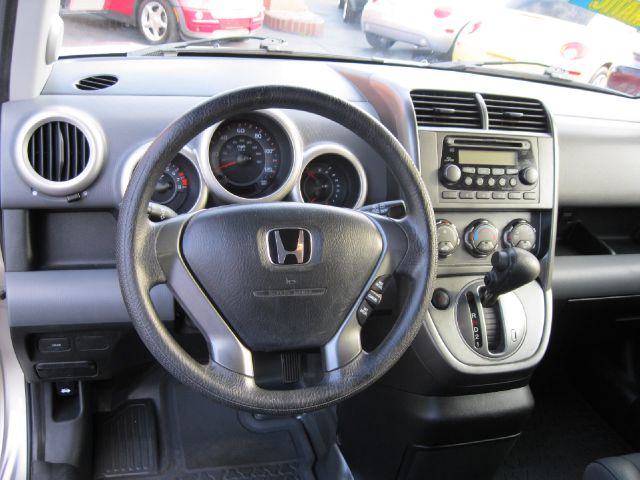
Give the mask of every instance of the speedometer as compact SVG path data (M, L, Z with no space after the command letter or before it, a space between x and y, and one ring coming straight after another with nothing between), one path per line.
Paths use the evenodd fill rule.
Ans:
M250 120L233 120L224 123L217 128L211 139L209 156L211 168L216 178L225 189L239 196L252 197L260 196L272 188L280 170L282 158L279 144L274 135L258 121Z

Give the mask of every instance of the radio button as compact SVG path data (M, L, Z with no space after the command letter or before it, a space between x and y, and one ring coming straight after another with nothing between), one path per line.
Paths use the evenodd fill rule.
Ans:
M502 187L506 186L507 180L506 178L502 177L501 177L498 182L501 187Z
M474 197L474 192L468 191L461 191L459 197L459 198L464 199L473 199Z
M527 200L536 200L536 193L534 192L525 192L524 195L524 199Z
M516 178L511 178L509 181L510 186L514 187L517 186L517 182L518 183Z
M531 185L535 184L538 180L538 172L536 168L532 167L527 167L520 172L520 177L523 183L528 184L526 185Z
M445 199L454 199L458 198L458 192L454 191L443 191L442 194L442 198Z
M468 186L471 186L473 182L473 181L472 177L465 177L464 180L464 184Z
M493 192L492 194L492 198L495 199L506 199L506 192Z
M518 200L522 199L522 193L518 192L509 192L508 197L509 199L514 200Z
M506 169L506 174L510 175L514 175L519 173L519 170L515 168L508 168L510 169Z
M480 177L476 178L476 183L479 187L480 186L484 185L484 178Z
M489 175L491 172L492 171L488 168L478 168L478 174L485 175Z
M491 192L476 192L476 198L479 199L490 199L491 197Z
M505 173L505 169L501 168L493 168L492 170L492 174L495 175L504 175Z
M476 170L474 167L463 167L462 170L463 173L471 174L475 174Z
M442 176L446 182L455 183L459 181L462 175L461 168L454 164L449 164L443 166L441 170Z
M494 186L496 182L495 178L489 178L487 182L488 186L492 187Z

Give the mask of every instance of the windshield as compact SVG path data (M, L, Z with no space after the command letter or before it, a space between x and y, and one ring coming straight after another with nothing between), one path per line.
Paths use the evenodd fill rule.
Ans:
M61 0L61 13L65 26L62 56L128 52L132 55L194 52L274 54L296 56L354 57L366 61L401 61L423 66L480 68L516 76L538 75L551 81L559 78L586 87L593 86L640 97L640 35L636 27L640 17L640 3L636 0L507 0L491 1L469 0L169 0ZM240 41L229 41L226 37L237 37Z

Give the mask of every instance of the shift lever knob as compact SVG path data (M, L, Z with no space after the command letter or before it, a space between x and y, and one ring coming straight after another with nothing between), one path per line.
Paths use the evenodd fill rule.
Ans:
M540 265L538 259L528 251L518 248L513 247L494 253L491 258L491 262L493 267L491 271L485 275L484 280L485 285L480 292L481 299L483 307L490 307L494 305L500 295L514 290L534 280L539 276L540 270Z

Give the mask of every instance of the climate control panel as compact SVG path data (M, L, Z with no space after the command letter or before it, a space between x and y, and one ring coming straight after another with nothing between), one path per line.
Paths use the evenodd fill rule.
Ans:
M467 222L462 228L458 228L454 222L446 218L440 218L436 221L438 254L440 259L445 259L454 255L460 257L460 244L464 245L464 252L474 258L479 259L490 257L492 253L501 248L515 247L534 252L537 245L537 230L528 219L522 218L508 219L500 218L493 221L488 218L477 218Z
M484 257L488 256L494 252L498 246L499 238L499 233L497 228L492 223L485 219L477 219L466 227L464 234L464 242L467 249L474 257Z

